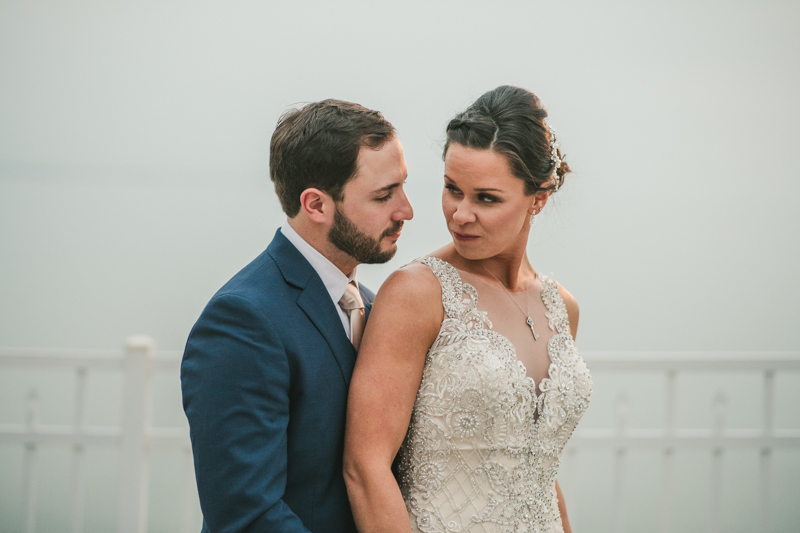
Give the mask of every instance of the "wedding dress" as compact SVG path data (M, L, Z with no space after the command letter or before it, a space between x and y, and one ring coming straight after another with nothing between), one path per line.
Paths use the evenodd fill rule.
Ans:
M539 273L531 290L515 294L472 274L460 271L441 259L429 257L419 260L430 267L441 283L444 318L438 335L428 352L408 431L396 463L398 478L414 532L430 533L479 532L563 532L554 484L563 448L587 408L592 390L592 378L571 337L567 312L555 282Z

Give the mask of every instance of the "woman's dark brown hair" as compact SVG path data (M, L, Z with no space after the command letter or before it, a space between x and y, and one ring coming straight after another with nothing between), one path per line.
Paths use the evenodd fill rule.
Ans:
M551 133L545 122L547 113L536 95L524 89L511 86L501 86L484 94L463 112L451 120L447 127L447 136L443 158L452 142L470 148L491 150L506 155L514 175L524 181L526 194L530 195L543 190L557 190L563 184L565 176L571 169L557 148L560 161L558 168L551 155Z

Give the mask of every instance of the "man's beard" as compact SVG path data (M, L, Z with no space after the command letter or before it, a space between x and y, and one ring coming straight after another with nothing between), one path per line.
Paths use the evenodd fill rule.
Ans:
M381 241L386 236L395 234L401 229L403 221L396 222L394 226L384 231L379 239L375 239L364 233L342 212L337 205L335 208L334 221L328 234L328 240L338 248L352 257L360 263L375 264L388 262L395 254L396 248L385 250L381 250Z

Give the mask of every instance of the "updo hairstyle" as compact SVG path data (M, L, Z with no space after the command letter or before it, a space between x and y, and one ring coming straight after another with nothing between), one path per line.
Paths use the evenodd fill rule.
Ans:
M491 150L506 156L514 175L524 181L526 196L545 190L555 191L560 188L570 168L560 151L556 148L561 164L556 168L557 162L551 156L551 134L544 120L548 115L536 95L522 88L504 85L483 94L469 107L450 121L446 130L447 137L443 155L444 159L451 142L470 148Z

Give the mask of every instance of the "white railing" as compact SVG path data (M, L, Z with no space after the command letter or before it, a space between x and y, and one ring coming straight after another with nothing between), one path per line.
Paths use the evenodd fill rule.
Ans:
M711 489L707 531L714 533L721 532L721 499L723 484L723 460L725 449L748 448L760 451L759 480L759 531L769 531L769 522L771 467L773 450L783 448L800 449L800 429L775 429L775 373L785 371L800 371L800 352L596 352L583 355L593 373L642 371L663 373L665 381L665 427L661 429L636 429L628 427L629 401L623 392L616 400L616 427L607 429L577 429L568 444L567 455L573 463L582 449L609 448L615 451L613 494L614 509L612 530L616 533L624 532L626 505L622 494L626 471L626 457L630 449L658 449L662 452L661 533L672 532L674 454L677 449L694 448L708 449L711 461ZM726 395L718 391L710 407L714 427L706 429L683 429L676 427L676 386L678 373L711 372L759 372L763 381L761 427L756 429L726 429Z
M800 352L736 353L682 352L676 353L584 353L592 373L642 371L662 373L666 382L666 426L662 429L636 429L628 427L628 402L623 394L617 399L616 427L608 429L578 429L568 445L567 459L574 463L581 450L603 448L615 450L614 532L623 532L625 507L623 493L627 454L630 449L645 448L661 450L663 467L661 531L671 532L673 460L675 449L702 448L709 450L711 461L711 503L709 511L709 532L719 532L721 527L722 466L726 449L743 447L760 450L760 481L761 531L767 531L772 451L779 448L800 449L800 430L779 430L774 427L775 372L800 371ZM38 395L35 390L29 393L25 424L0 424L0 443L16 443L25 447L24 502L26 533L35 532L37 486L37 450L43 444L58 444L72 446L71 532L82 533L84 518L84 455L86 446L117 446L121 451L117 529L118 533L145 533L147 526L148 456L151 449L159 446L183 450L183 475L181 532L190 533L196 521L192 504L197 499L189 439L186 428L152 428L152 374L156 370L178 373L181 353L177 352L154 352L154 341L146 337L130 337L123 351L59 351L0 349L0 366L72 368L76 376L74 419L72 425L41 425L38 420ZM676 383L679 372L755 371L761 373L763 381L762 427L756 430L726 429L725 424L725 397L719 393L711 406L714 423L711 429L683 429L676 427ZM84 423L86 379L88 370L119 369L124 375L122 422L120 427L89 427Z
M115 446L121 449L117 533L145 533L147 524L148 480L148 456L152 448L170 448L183 450L183 481L181 515L181 533L195 533L192 501L197 499L190 443L187 428L155 428L151 426L152 408L152 375L155 370L164 370L178 374L181 352L154 352L155 343L149 337L131 337L126 342L124 351L103 351L0 349L0 366L63 368L74 369L76 377L73 424L67 425L41 425L38 420L39 396L35 388L30 391L27 400L25 424L0 424L0 443L18 443L25 447L24 492L25 533L35 533L37 509L38 448L43 445L58 444L72 446L71 514L70 532L80 533L84 530L85 448L91 446ZM84 421L87 371L99 369L119 369L124 375L121 427L105 427L87 426Z

